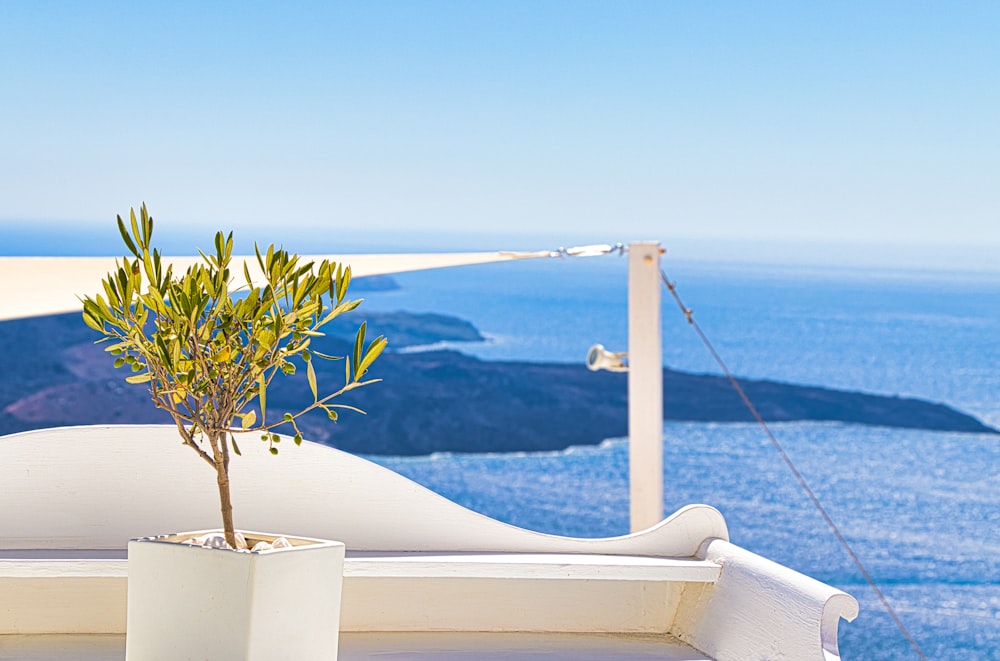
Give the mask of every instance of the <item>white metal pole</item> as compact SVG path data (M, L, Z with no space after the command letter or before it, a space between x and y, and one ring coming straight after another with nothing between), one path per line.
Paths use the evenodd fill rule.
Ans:
M663 369L661 335L660 243L638 242L629 245L629 270L628 381L629 427L630 515L632 532L642 530L659 522L663 517Z

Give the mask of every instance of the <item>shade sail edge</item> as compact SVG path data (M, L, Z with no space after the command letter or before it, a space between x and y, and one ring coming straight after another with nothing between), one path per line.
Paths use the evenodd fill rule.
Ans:
M72 312L82 311L81 297L102 291L101 280L116 267L116 257L21 257L0 256L0 321ZM519 252L499 252L310 255L301 257L306 261L318 261L324 259L350 265L354 277L397 274L405 272L557 256L561 253L551 251ZM252 275L259 274L256 258L252 256L233 256L233 273L242 273L242 262L247 262ZM173 264L175 271L183 270L200 259L196 257L164 257L164 262Z

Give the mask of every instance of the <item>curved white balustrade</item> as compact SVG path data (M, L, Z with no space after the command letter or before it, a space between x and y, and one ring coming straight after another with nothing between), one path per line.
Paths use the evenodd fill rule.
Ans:
M547 535L514 527L468 510L379 465L318 444L283 441L276 457L254 436L246 436L231 466L235 520L238 528L343 541L348 546L341 627L345 631L505 631L642 633L680 639L714 659L743 661L781 652L783 658L836 660L838 620L855 618L858 604L848 595L730 544L726 524L719 512L706 505L691 505L646 530L616 538L584 539ZM33 431L0 438L0 633L123 633L127 563L122 552L130 538L218 527L219 516L214 471L180 442L172 425L70 427Z

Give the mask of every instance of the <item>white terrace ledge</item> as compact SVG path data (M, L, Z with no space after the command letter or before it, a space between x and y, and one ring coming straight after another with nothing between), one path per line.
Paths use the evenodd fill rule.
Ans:
M344 658L366 658L347 654L353 639L363 649L397 649L390 641L425 640L435 650L441 645L518 647L535 635L536 652L549 645L618 642L619 653L630 647L617 636L627 634L636 645L659 641L668 658L738 660L774 657L835 661L839 620L855 618L858 604L851 596L730 544L724 519L713 507L691 505L645 531L617 538L581 539L540 534L510 526L467 510L384 468L354 456L308 442L271 457L262 443L244 443L244 457L234 458L233 497L240 528L344 541L350 551L345 570L341 628L345 633ZM218 527L214 474L180 444L173 426L63 427L0 437L0 535L0 635L0 648L49 640L48 634L124 634L127 582L126 542L133 537ZM516 638L487 638L483 632L518 632ZM592 658L643 658L637 647L634 656L597 655ZM433 632L450 632L443 638L425 638ZM466 658L491 658L483 653Z
M410 633L379 632L375 633L341 633L338 658L342 661L384 661L388 657L395 661L426 661L443 658L449 661L523 661L527 659L544 659L548 661L635 661L639 659L662 661L711 661L706 657L678 641L659 636L604 634L492 633L482 632ZM64 635L7 635L0 638L0 661L125 661L125 635Z

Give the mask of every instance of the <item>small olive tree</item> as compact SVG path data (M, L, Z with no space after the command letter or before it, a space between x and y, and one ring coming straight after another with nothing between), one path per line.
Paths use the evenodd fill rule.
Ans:
M365 323L357 331L352 356L327 356L311 347L312 338L324 335L319 329L339 315L357 307L361 301L345 299L351 277L350 267L327 261L302 263L298 256L270 246L264 253L254 246L263 281L255 284L245 263L239 288L230 288L237 276L231 272L233 238L216 233L214 254L200 253L202 259L179 276L161 260L161 253L150 245L153 221L143 203L138 220L133 208L128 226L118 215L118 227L129 253L102 282L104 293L83 298L83 319L89 327L102 334L116 366L132 370L127 382L147 385L155 406L170 414L184 443L215 469L226 541L236 548L229 480L230 452L241 454L235 436L242 433L259 433L273 455L278 453L276 428L289 425L297 445L303 439L296 420L305 413L319 409L335 421L339 409L360 410L331 401L348 391L378 381L364 376L387 344L382 335L365 346ZM267 390L275 377L295 374L297 364L304 365L313 400L296 411L282 412L268 421ZM319 391L313 360L345 360L345 383L334 392Z

